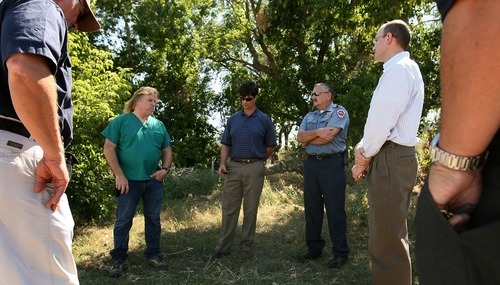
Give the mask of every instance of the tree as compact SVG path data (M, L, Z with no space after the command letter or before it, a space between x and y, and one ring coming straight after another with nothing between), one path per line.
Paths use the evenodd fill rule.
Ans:
M286 138L293 127L299 125L302 118L311 108L309 92L315 82L328 82L333 85L337 102L345 106L350 114L351 120L349 142L351 146L361 138L371 95L381 73L381 68L373 63L372 52L372 38L381 24L391 19L400 18L408 22L412 18L415 27L414 31L416 39L432 39L429 44L415 44L419 48L426 48L415 53L422 60L427 86L427 98L431 98L431 103L426 105L425 112L434 106L436 92L437 64L435 56L428 61L424 53L437 54L438 44L436 40L437 30L436 26L422 23L422 11L430 13L431 1L392 1L390 6L384 1L274 0L248 0L244 1L219 1L221 14L204 28L203 38L207 52L215 70L226 74L225 81L227 82L219 100L236 108L234 103L235 89L238 83L248 78L255 78L265 90L265 96L261 96L259 107L270 113L279 127L280 136ZM425 33L431 33L433 37L427 37Z
M122 1L118 4L114 1L104 1L98 2L105 19L109 19L113 26L105 33L112 32L119 43L114 49L116 53L115 62L118 66L130 69L133 73L132 81L135 88L144 85L153 86L159 90L161 103L155 115L164 122L173 140L174 164L178 166L208 166L212 156L217 154L218 146L214 139L217 135L216 129L207 122L211 111L209 107L214 95L209 87L211 78L206 74L207 70L200 49L198 30L202 25L212 5L212 1L148 1ZM117 5L122 5L128 9L119 8L120 15L114 10Z
M111 58L111 53L100 50L90 44L86 34L78 32L70 32L69 48L72 61L73 85L72 95L74 106L74 140L68 149L78 158L80 163L74 167L71 181L67 192L74 215L77 223L108 219L113 208L111 198L114 187L114 179L107 165L102 149L104 140L100 133L104 129L111 118L121 111L122 105L122 95L130 93L130 85L127 80L130 75L127 70L119 68L115 70Z

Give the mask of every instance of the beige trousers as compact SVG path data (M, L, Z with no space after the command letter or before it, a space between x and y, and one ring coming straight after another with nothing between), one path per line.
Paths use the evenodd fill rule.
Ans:
M56 211L46 208L44 204L50 199L53 190L49 186L40 193L34 193L35 171L38 161L43 157L43 151L34 141L19 135L0 130L0 284L27 285L58 285L79 284L76 266L71 250L74 224L66 194L62 196Z
M389 142L383 146L378 154L373 158L367 175L369 210L369 253L371 261L373 284L378 285L407 285L412 284L412 271L409 250L407 219L412 190L416 182L418 163L414 147L407 147Z
M241 206L243 200L243 218L240 247L240 251L251 251L255 235L258 209L259 203L264 181L264 175L265 169L263 161L257 161L252 163L243 163L231 162L227 165L228 175L225 179L222 195L222 222L220 236L218 244L215 250L224 253L229 253L234 239L235 232L237 227Z

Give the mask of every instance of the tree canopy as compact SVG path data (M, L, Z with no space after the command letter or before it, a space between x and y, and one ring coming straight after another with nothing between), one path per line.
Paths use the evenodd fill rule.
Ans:
M243 81L255 80L261 88L258 108L270 115L276 124L281 148L296 148L293 138L289 140L290 134L297 128L305 114L312 109L310 91L316 82L328 82L334 87L335 102L347 107L351 120L348 142L352 147L361 137L372 93L382 72L382 66L373 61L372 40L381 24L393 19L401 19L409 23L413 31L409 53L420 66L426 87L424 114L439 107L439 41L441 24L433 3L429 0L388 1L330 0L99 0L94 4L103 29L85 36L76 32L72 38L72 50L75 78L75 121L77 134L74 146L84 157L93 156L93 169L81 168L76 170L94 176L83 181L77 180L75 187L90 185L89 179L104 179L104 174L93 173L107 169L102 154L102 139L99 134L111 118L122 112L124 103L138 87L148 85L159 89L161 102L155 116L164 122L173 139L174 165L181 167L201 167L210 165L211 159L219 153L220 130L210 123L209 118L215 116L223 126L227 116L240 108L238 88Z

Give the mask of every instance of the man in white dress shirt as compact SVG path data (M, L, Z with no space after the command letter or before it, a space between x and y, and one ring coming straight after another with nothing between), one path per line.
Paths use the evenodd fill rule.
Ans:
M418 65L411 59L408 50L411 34L410 28L403 20L393 20L382 25L374 39L374 60L383 63L384 71L373 94L362 140L357 144L355 152L355 164L352 169L353 178L358 181L364 178L366 173L368 189L369 213L369 252L371 263L373 284L389 285L393 284L402 285L412 284L407 225L407 218L412 189L416 182L418 165L415 149L424 96L424 85Z

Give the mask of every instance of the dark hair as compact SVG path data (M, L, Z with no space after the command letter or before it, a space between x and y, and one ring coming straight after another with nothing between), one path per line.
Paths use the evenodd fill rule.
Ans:
M390 32L397 40L401 46L405 51L408 50L409 42L410 44L411 34L411 30L409 26L404 21L400 20L394 20L384 24L384 35L385 35Z
M257 96L259 91L259 89L256 83L252 81L249 81L242 84L241 85L239 91L240 96L245 96L249 95L253 97Z

